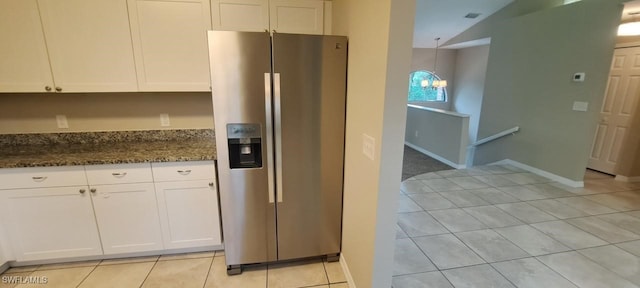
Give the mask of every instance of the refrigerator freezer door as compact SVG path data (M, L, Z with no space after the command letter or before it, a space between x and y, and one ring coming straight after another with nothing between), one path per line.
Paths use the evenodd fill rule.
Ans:
M228 266L277 260L275 200L268 176L273 173L273 164L271 142L271 88L270 78L271 68L271 54L270 37L268 33L258 33L218 31L209 31L209 38L213 104L218 162L219 186L226 262ZM260 137L262 167L230 169L228 135L227 127L260 127L261 132L251 137ZM251 125L228 126L228 124L257 124Z
M277 220L278 238L278 260L282 260L340 253L341 237L342 199L345 122L347 41L345 37L308 35L284 34L274 33L272 40L273 44L274 72L274 106L276 153Z

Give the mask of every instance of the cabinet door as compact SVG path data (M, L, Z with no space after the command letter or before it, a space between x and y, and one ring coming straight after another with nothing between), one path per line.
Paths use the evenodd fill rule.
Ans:
M0 37L1 41L0 46L0 92L46 92L45 87L53 88L53 82L38 7L36 0L2 0L0 4Z
M324 27L324 2L319 0L270 0L270 21L271 29L281 33L312 34L322 35Z
M210 180L202 180L156 183L156 190L162 226L164 243L166 249L197 247L217 245L221 245L220 225L217 195L214 178Z
M102 241L103 250L106 255L111 254L128 253L159 250L163 249L159 218L154 188L152 183L136 184L103 185L91 186L91 191L95 213Z
M139 88L143 91L210 91L209 67L207 41L207 31L211 29L211 22L209 1L201 0L129 0L129 6Z
M101 255L102 251L99 236L89 193L86 186L5 190L0 193L3 204L2 211L2 216L5 220L8 235L17 261L26 261L87 256Z
M126 0L38 0L42 20L54 78L57 87L61 88L63 92L104 92L137 91L137 86L133 53Z
M211 0L213 30L239 31L262 32L269 29L269 0Z

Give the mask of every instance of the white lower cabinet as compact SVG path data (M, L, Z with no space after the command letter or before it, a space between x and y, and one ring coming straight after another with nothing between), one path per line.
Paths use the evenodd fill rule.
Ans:
M159 183L155 185L165 248L170 249L220 245L221 241L217 194L214 179L209 180L181 181Z
M137 183L135 184L100 185L90 186L95 214L102 241L104 255L163 250L162 237L153 183Z
M159 253L166 250L209 248L221 245L220 223L214 161L197 161L196 162L162 163L148 163L37 168L0 169L0 266L9 261L37 261L108 255L123 255L146 252Z
M14 254L17 261L27 261L99 255L103 253L92 206L91 199L87 186L74 186L70 187L41 188L8 190L3 191L2 216L6 225L6 230L9 235Z

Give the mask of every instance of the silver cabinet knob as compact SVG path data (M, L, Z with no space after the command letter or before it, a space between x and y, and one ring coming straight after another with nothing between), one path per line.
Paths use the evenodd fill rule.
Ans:
M83 194L87 191L85 189L81 189L78 191L82 194Z
M45 90L48 92L52 91L52 87L50 86L45 86Z
M90 191L91 193L95 193L97 191L96 188L91 188Z
M62 88L60 87L55 87L55 89L57 92L61 92L62 90Z
M211 181L208 185L211 187L215 186L214 185L213 181L212 183Z

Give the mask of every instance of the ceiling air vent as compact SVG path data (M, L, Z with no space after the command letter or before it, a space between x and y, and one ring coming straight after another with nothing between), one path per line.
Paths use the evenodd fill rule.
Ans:
M474 19L481 15L480 13L467 13L469 14L465 15L465 18Z

